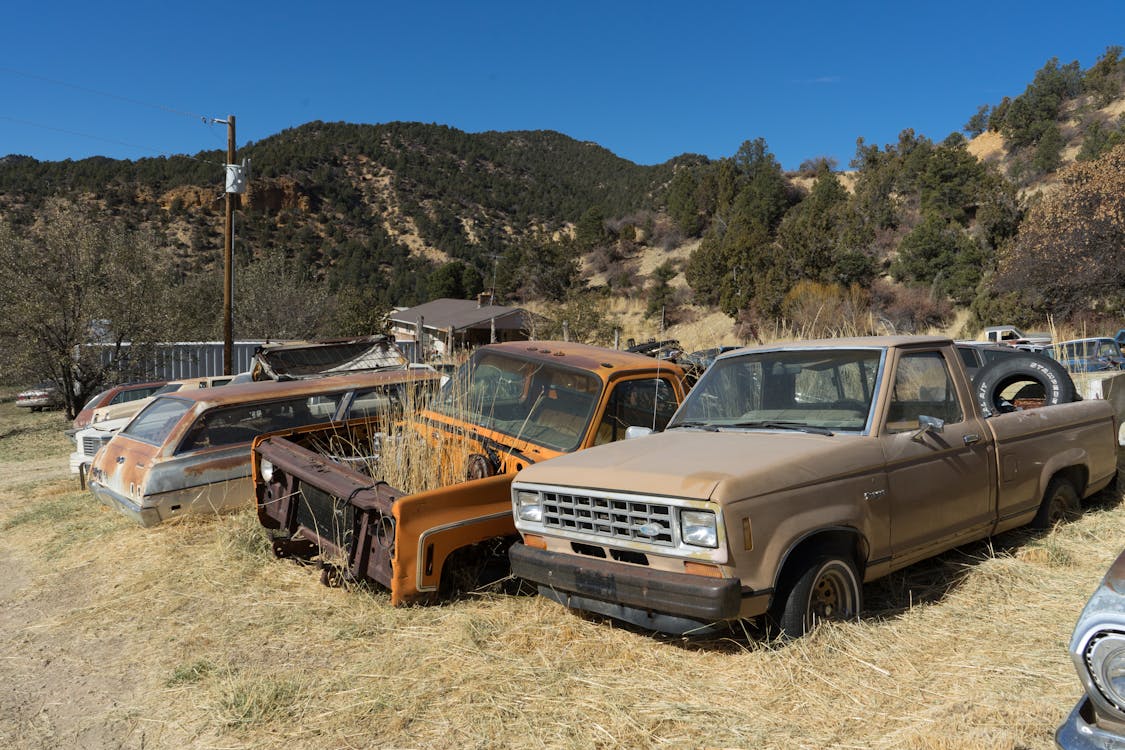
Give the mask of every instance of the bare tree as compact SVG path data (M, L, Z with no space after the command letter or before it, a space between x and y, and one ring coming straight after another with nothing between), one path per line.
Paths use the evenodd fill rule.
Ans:
M100 222L66 203L51 203L34 226L18 229L0 222L0 325L0 342L7 373L55 382L63 396L68 417L74 415L87 398L106 383L137 376L146 351L167 327L167 286L158 265L158 244L153 237L129 232L120 227Z

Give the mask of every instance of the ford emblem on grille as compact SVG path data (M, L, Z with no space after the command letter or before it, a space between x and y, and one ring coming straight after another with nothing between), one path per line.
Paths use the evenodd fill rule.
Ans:
M635 528L637 533L638 534L645 537L652 538L657 536L662 533L664 529L661 525L654 522L649 522Z

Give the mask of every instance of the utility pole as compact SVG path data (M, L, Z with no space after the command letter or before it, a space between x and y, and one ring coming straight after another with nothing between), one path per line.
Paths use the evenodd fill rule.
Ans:
M224 323L224 375L231 375L233 366L233 235L234 226L233 214L238 195L230 191L229 184L225 197L224 283L223 309ZM227 119L228 133L227 156L227 165L233 165L235 161L235 115L229 115Z
M224 375L231 375L233 368L233 252L234 230L234 210L239 206L239 195L245 191L248 174L248 166L245 162L241 165L235 164L235 115L228 115L226 120L212 118L212 123L227 124L228 134L225 191L225 213L223 299L224 359Z

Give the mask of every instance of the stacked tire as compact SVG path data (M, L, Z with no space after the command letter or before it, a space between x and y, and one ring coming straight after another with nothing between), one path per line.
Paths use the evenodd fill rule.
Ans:
M987 416L1016 410L1015 402L1026 398L1041 401L1043 405L1055 405L1080 400L1068 371L1056 360L1030 353L1025 355L1004 356L982 367L973 378L974 395L983 413Z

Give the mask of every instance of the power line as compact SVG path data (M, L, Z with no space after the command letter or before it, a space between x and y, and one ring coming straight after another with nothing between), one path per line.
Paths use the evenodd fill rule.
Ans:
M199 120L204 124L210 124L211 118L200 114L174 108L112 93L106 92L28 72L6 67L0 66L1 71L60 86L121 101Z
M222 167L223 163L158 149L152 146L137 144L76 131L0 114L0 120L11 122L89 139L96 140L149 152L155 152L155 156L173 156Z
M197 120L208 126L214 125L216 119L204 115L138 99L95 89L0 65L0 71L91 94ZM0 119L81 137L153 152L157 155L178 156L196 161L223 166L223 164L154 148L66 129L26 120L0 115ZM221 140L225 136L210 126L209 131Z

